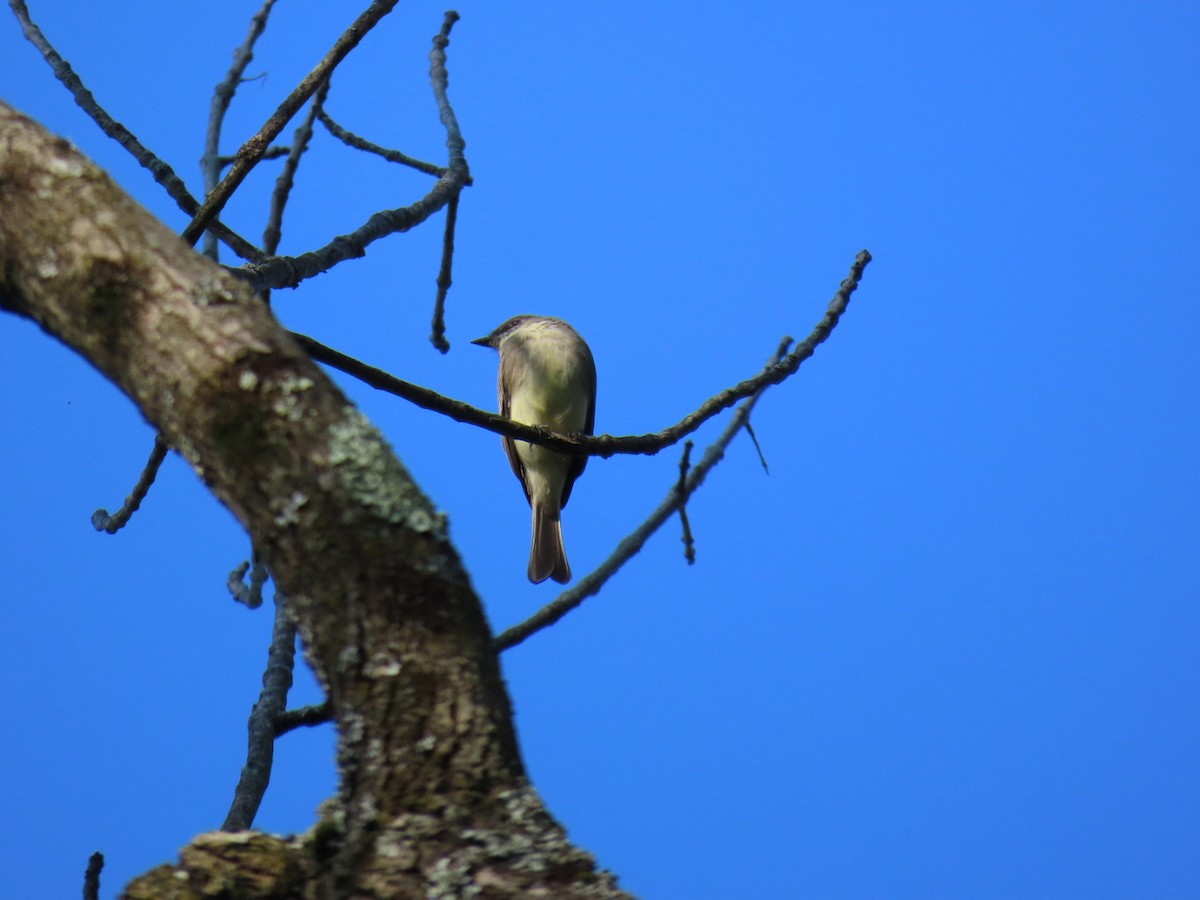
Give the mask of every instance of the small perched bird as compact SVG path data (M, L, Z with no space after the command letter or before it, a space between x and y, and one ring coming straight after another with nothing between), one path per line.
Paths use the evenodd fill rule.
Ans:
M516 422L542 426L560 433L593 433L595 416L596 370L590 348L568 323L559 319L533 315L517 315L473 343L498 350L500 357L498 384L500 414ZM565 455L534 444L506 437L502 440L509 461L532 508L532 541L527 577L535 584L551 578L560 583L569 582L571 574L562 539L560 513L568 501L574 481L586 467L587 457Z

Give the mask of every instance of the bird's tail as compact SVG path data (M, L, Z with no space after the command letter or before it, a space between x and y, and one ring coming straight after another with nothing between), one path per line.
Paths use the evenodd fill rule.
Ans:
M532 543L528 569L529 580L536 584L551 578L557 582L564 584L570 581L571 575L563 544L560 515L557 510L552 510L548 505L533 504L533 530Z

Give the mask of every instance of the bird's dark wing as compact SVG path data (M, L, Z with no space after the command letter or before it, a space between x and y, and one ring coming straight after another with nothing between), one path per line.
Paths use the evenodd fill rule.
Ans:
M532 503L526 483L525 470L516 451L514 439L507 436L502 436L503 446L512 470L520 482L528 502ZM502 363L499 367L498 380L498 390L500 413L504 418L510 418L511 402L511 390L506 381L506 368Z
M586 376L589 382L589 399L585 426L583 432L589 435L594 434L595 414L597 386L597 378L594 360L589 348L584 343L583 348L586 354ZM585 455L574 456L565 481L559 508L565 507L571 493L574 481L581 475L585 468L589 457Z

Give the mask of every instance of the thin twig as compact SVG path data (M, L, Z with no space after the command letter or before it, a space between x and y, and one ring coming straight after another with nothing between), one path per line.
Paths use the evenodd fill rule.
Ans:
M450 30L460 16L451 10L446 16L442 29L434 38L434 48L431 52L431 78L441 120L447 132L449 167L439 170L439 179L424 197L409 206L377 212L355 231L335 238L322 248L293 257L273 257L258 265L245 267L236 273L257 291L295 286L305 279L313 277L348 259L362 257L371 243L393 234L410 230L456 200L462 188L472 180L464 154L465 144L456 117L447 97L448 76L445 65L445 50ZM448 284L449 259L444 252L442 266ZM448 217L448 229L452 228L454 217Z
M300 161L312 138L314 121L321 108L328 93L330 83L326 80L318 89L313 99L308 113L294 134L291 147L273 190L267 226L264 231L263 242L264 250L269 254L275 254L281 239L283 214L293 186Z
M674 484L664 500L637 529L621 541L610 557L571 588L523 622L506 630L494 640L493 645L499 653L520 643L535 633L548 627L579 606L589 597L598 593L610 577L641 549L649 538L700 486L709 472L723 457L726 448L742 429L759 397L768 385L764 385L737 408L724 432L706 450L701 460L689 473L682 491ZM775 360L782 358L792 339L786 337L779 347Z
M270 12L276 0L265 0L264 4L251 19L248 34L242 45L235 51L232 65L226 76L214 89L201 165L204 180L205 194L210 193L219 182L222 168L219 152L220 136L225 116L246 68L252 60L254 45L265 29ZM215 261L219 258L216 242L210 232L206 234L202 253Z
M286 707L287 694L292 685L295 648L296 626L286 610L287 599L277 590L275 596L276 611L267 665L263 677L263 689L251 712L248 723L248 743L247 760L240 777L230 809L221 830L238 831L250 829L270 780L277 720Z
M802 363L812 356L818 346L825 341L837 325L861 279L865 267L871 260L870 252L863 250L857 256L848 275L842 282L830 303L825 314L809 335L784 357L757 376L746 380L711 398L674 426L657 435L648 436L650 440L643 438L624 438L612 439L612 452L655 452L648 449L640 449L644 445L653 446L657 441L666 439L662 446L672 443L693 432L702 424L713 416L743 399L755 395L762 387L780 383L794 374ZM602 450L599 455L609 455ZM602 437L599 443L606 443Z
M300 727L312 727L331 721L333 717L331 705L327 701L320 704L307 706L283 712L275 720L275 732L276 738Z
M42 55L58 79L71 93L76 103L101 129L104 134L114 140L131 154L139 164L148 170L156 182L162 186L183 212L193 216L200 208L200 203L190 193L171 167L146 147L121 123L112 118L96 99L67 61L60 55L31 18L24 0L10 0L10 5L21 25L26 37ZM257 248L215 218L207 228L242 258L254 262L261 262L266 257Z
M445 320L444 316L445 300L452 283L452 264L454 249L454 241L459 197L457 193L448 203L444 234L442 259L437 280L437 292L432 323L431 344L445 355L451 346L445 337Z
M83 889L83 900L99 900L100 877L104 864L104 856L99 852L94 852L89 858L85 873L85 877Z
M185 241L193 244L205 228L209 220L220 212L232 194L262 157L274 139L321 84L328 80L334 69L362 39L396 4L399 0L375 0L338 39L325 57L285 99L258 132L239 149L235 162L223 179L207 195L204 202L182 234Z
M139 141L126 126L112 118L98 102L68 61L60 55L31 17L24 0L10 0L10 6L21 24L25 36L38 50L50 66L56 76L71 93L79 107L92 118L105 134L130 152L141 165L148 169L156 181L174 197L179 190L187 193L182 181L168 164L159 158Z
M433 38L433 48L430 54L431 66L430 70L431 82L442 123L447 132L446 144L449 152L449 169L460 168L466 172L465 143L454 112L448 100L448 75L445 50L449 43L449 36L454 24L461 18L456 11L451 10L446 12L443 25L438 35Z
M823 316L806 339L776 363L758 374L712 397L678 423L659 432L632 436L559 434L538 426L524 425L449 398L427 388L407 382L297 333L291 333L311 358L344 372L375 388L403 398L416 405L498 434L541 445L567 454L609 457L618 454L654 454L688 436L708 420L741 400L754 395L766 386L780 383L793 375L835 328L861 278L863 270L872 257L865 249L859 255Z
M98 509L92 514L91 522L96 530L113 534L125 526L133 514L138 510L154 481L161 466L167 455L169 448L166 442L160 435L156 435L153 448L140 476L131 493L126 497L123 506L111 517L105 509Z
M295 287L302 281L320 274L348 259L365 257L367 247L376 241L394 234L408 231L422 223L448 204L458 193L464 182L462 172L449 171L438 180L424 197L409 206L373 213L364 224L351 233L336 237L324 247L293 257L277 256L232 272L257 291L267 288Z
M460 401L454 400L427 388L398 378L327 346L306 335L291 331L292 336L311 358L351 375L364 383L377 389L400 397L422 408L440 412L458 421L488 428L493 420L504 425L515 424L504 419Z
M252 561L244 561L230 573L227 579L227 587L234 600L252 609L258 609L263 601L262 590L269 577L269 570L260 560L256 548L252 548ZM249 584L244 580L249 571Z
M456 11L446 11L442 29L434 38L430 58L430 78L441 121L447 133L448 162L450 171L458 173L464 184L469 178L469 169L465 156L465 142L455 113L448 97L449 78L446 53L451 30L460 17ZM431 340L435 348L444 354L451 348L446 340L444 318L446 297L452 282L451 273L460 186L448 203L441 264L438 277Z
M348 130L332 119L326 110L322 109L318 114L318 121L336 138L352 148L377 155L389 162L400 164L439 178L446 173L448 169L409 156L399 151L383 147L373 143Z
M687 487L687 477L690 467L690 455L694 445L691 440L687 440L684 445L684 449L679 466L680 471L679 480L675 489L680 499L679 510L682 532L681 539L685 547L685 559L689 565L694 565L696 557L695 553L694 538L690 526L687 510L686 501L688 496Z
M290 151L289 147L281 145L272 145L263 155L261 161L272 160L287 156ZM218 157L219 164L222 169L226 168L234 163L238 157L234 156L227 156L223 155Z
M747 420L745 427L748 435L753 443L758 455L761 464L765 473L769 475L769 468L760 444L755 433L751 422Z

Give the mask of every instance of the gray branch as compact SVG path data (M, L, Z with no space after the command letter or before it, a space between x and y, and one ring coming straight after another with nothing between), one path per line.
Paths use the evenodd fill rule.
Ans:
M276 610L272 637L260 696L249 716L247 761L242 771L232 804L222 827L223 831L248 830L252 825L270 780L277 720L286 707L286 699L293 682L296 627L288 614L286 597L276 589L275 596Z

